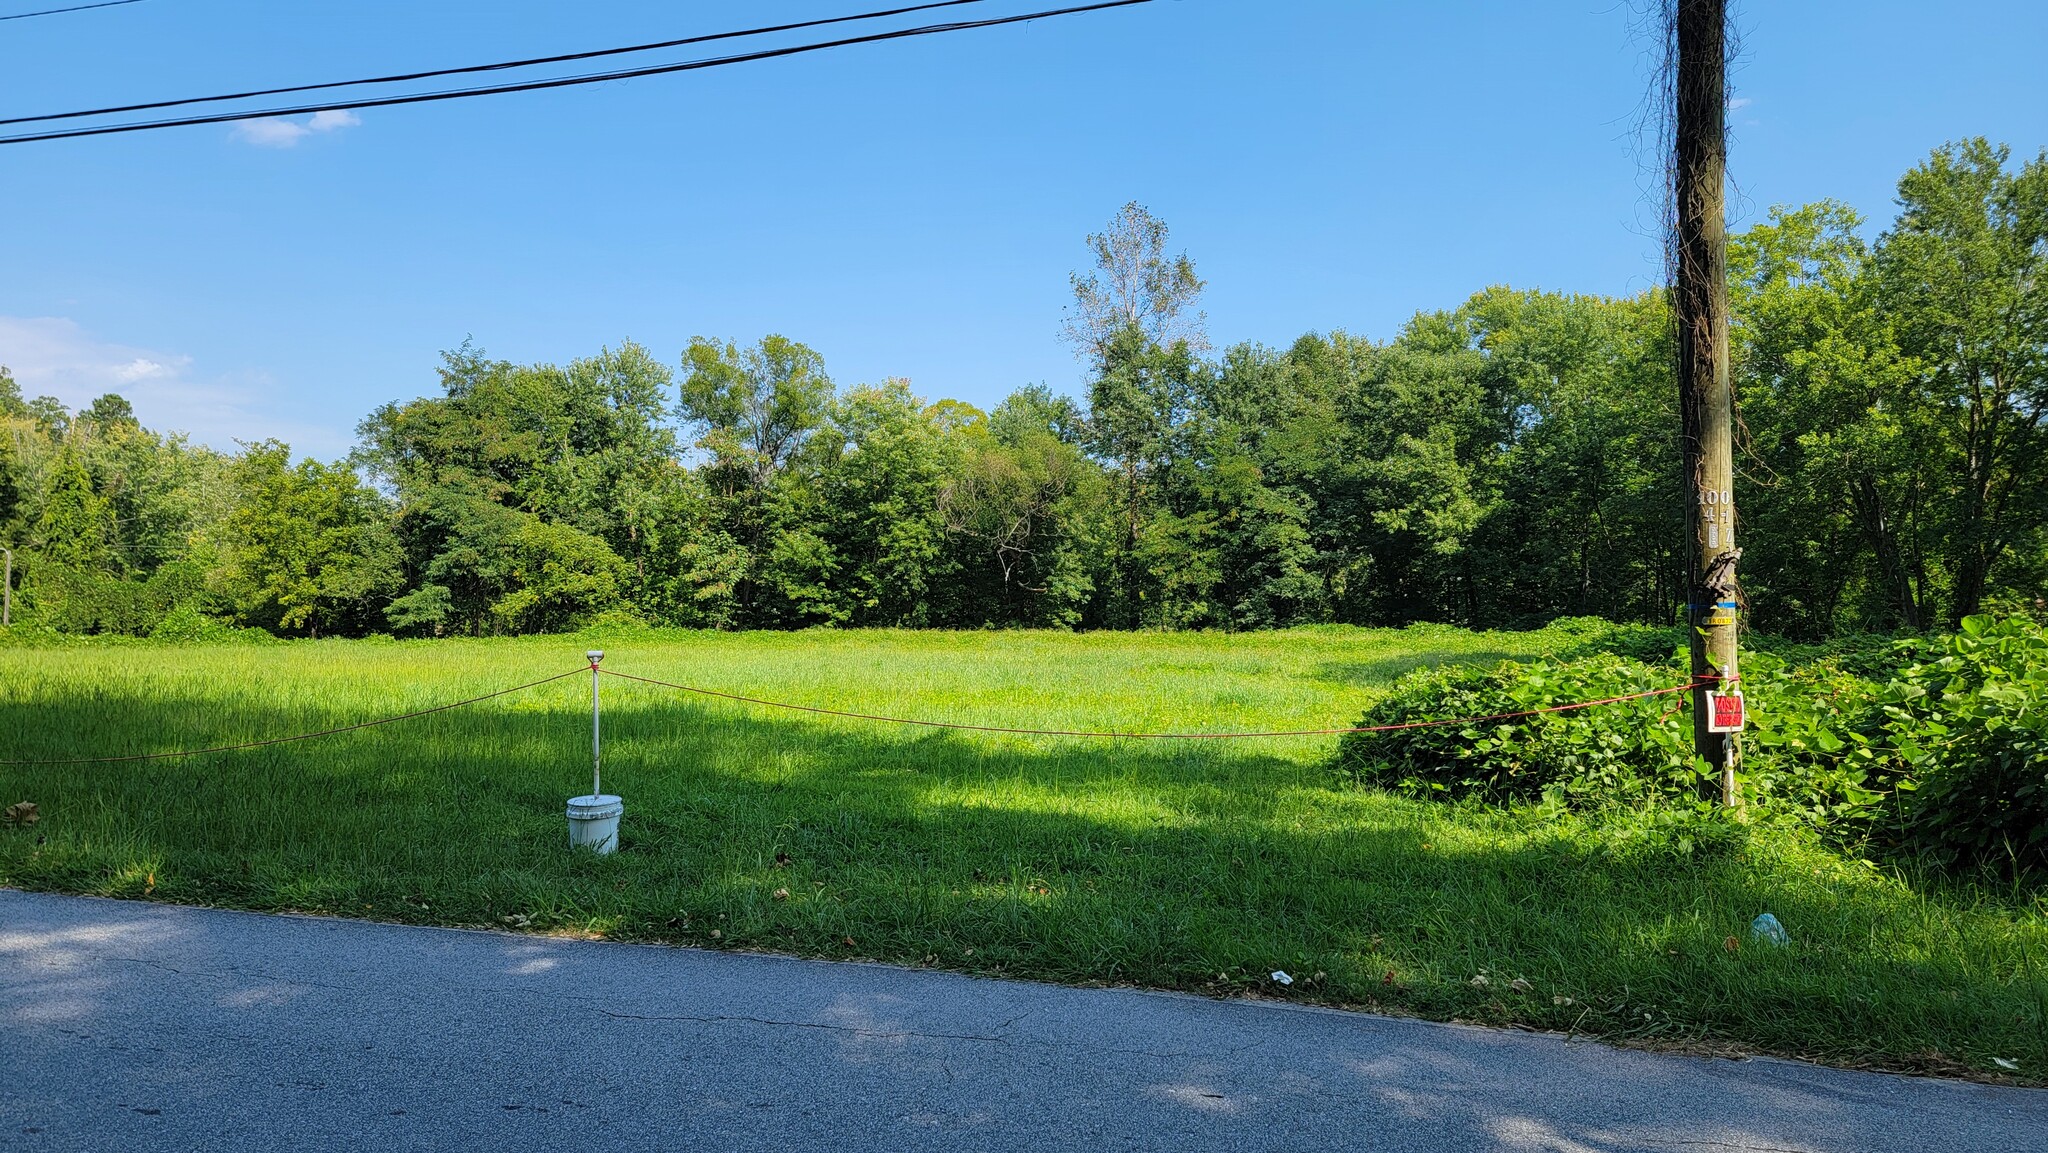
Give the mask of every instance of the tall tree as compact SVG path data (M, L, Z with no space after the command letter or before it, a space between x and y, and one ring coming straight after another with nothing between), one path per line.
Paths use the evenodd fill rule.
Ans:
M571 615L593 611L585 599L573 610L527 610L525 598L500 611L505 600L562 571L560 557L577 557L608 574L622 558L631 574L599 583L646 604L662 597L674 554L652 550L654 526L676 518L663 504L687 494L673 432L666 419L672 372L637 345L628 342L563 366L510 364L467 345L443 356L441 396L383 405L361 424L358 463L391 486L398 498L396 519L412 590L391 605L391 625L411 631L485 631L553 627ZM535 523L574 530L575 538L536 528Z
M685 375L680 388L678 415L704 433L701 445L716 454L722 463L740 466L758 487L764 485L824 422L834 391L822 357L810 348L773 333L747 349L697 336L684 352Z
M1927 622L1930 596L1928 478L1915 464L1935 432L1914 382L1915 364L1898 349L1893 316L1878 297L1858 214L1836 202L1780 209L1730 242L1735 358L1743 420L1739 462L1751 498L1746 516L1750 538L1762 546L1746 577L1759 594L1753 624L1772 631L1818 637L1839 628L1920 628Z
M835 392L822 357L806 345L772 333L748 348L697 336L685 351L676 413L711 458L700 472L710 499L708 517L689 549L691 571L700 574L697 587L712 598L692 597L724 617L747 623L792 623L778 614L795 613L797 622L832 618L834 597L815 577L833 566L829 548L803 523L808 495L799 481L793 486L784 477L792 463L827 422ZM764 578L778 590L775 607L764 610L756 602Z
M1178 463L1193 464L1188 450L1197 436L1195 403L1204 366L1184 340L1162 347L1135 326L1120 330L1103 353L1102 370L1090 388L1089 450L1112 468L1112 486L1121 521L1105 565L1114 578L1103 590L1105 619L1127 626L1184 624L1207 612L1207 593L1218 575L1211 557L1200 544L1214 520L1188 504L1186 487L1169 484L1168 472Z
M1064 337L1099 367L1106 364L1112 346L1126 329L1136 329L1147 342L1165 347L1181 341L1197 352L1207 349L1205 317L1196 306L1204 286L1187 254L1167 255L1168 227L1135 200L1121 208L1104 231L1085 238L1092 258L1093 269L1069 276L1074 299L1063 326Z
M1901 217L1879 243L1875 264L1887 310L1895 317L1901 348L1921 364L1920 388L1947 426L1945 459L1920 462L1944 470L1951 494L1944 510L1944 549L1954 584L1948 616L1951 624L1979 609L1998 566L2027 532L2048 517L2048 426L2048 200L2048 149L2014 173L2005 170L2011 152L1980 137L1942 148L1903 177L1899 186Z
M42 557L82 569L107 565L114 540L115 523L109 503L93 484L91 473L75 448L66 444L59 452L29 540Z
M277 631L316 636L326 633L365 631L382 625L382 611L401 584L400 556L381 498L344 465L325 465L309 459L293 466L288 446L274 440L248 446L233 473L242 497L227 526L233 566L232 591L243 619Z
M1082 610L1096 587L1094 559L1104 491L1100 469L1079 447L1085 420L1074 402L1037 386L1014 393L980 426L962 429L956 466L938 495L939 509L951 538L962 579L951 583L948 610L951 623L1072 627L1082 620Z
M809 482L812 531L830 565L829 585L834 589L832 616L848 624L917 627L933 624L932 608L942 582L952 576L939 497L946 476L957 471L958 435L948 436L937 418L961 416L957 409L929 410L902 379L891 379L879 385L852 388L831 407L828 428L813 447Z

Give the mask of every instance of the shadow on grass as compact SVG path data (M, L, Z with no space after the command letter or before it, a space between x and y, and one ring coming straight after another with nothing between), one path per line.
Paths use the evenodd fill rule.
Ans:
M862 957L1072 981L1121 981L1218 993L1243 991L1651 1040L1732 1040L1783 1052L1938 1070L2024 1052L2048 1060L2043 1028L2048 927L2040 913L1930 887L1915 892L1776 833L1712 859L1633 845L1585 822L1450 808L1335 787L1323 767L1263 745L998 738L779 717L644 692L607 696L606 787L627 799L621 852L605 859L565 851L564 799L588 788L587 713L518 701L314 741L184 760L0 769L0 790L43 806L34 830L0 830L0 881L34 887L457 924L523 923L646 939ZM345 723L349 716L219 709L217 702L157 700L111 731L107 700L73 718L63 703L0 707L0 731L23 735L7 756L151 752ZM1748 919L1768 909L1793 929L1795 946L1773 951L1747 941ZM1267 976L1278 969L1298 977L1284 990Z

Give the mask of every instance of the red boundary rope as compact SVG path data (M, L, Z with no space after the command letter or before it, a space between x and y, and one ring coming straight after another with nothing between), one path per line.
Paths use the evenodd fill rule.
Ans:
M53 766L85 764L135 762L186 757L284 744L375 727L459 708L550 683L587 672L587 666L529 683L499 690L473 698L384 718L304 734L201 749L110 757L39 760L0 760L0 766Z
M1568 711L1693 690L1715 682L1698 680L1682 685L1593 700L1485 716L1342 728L1252 732L1197 733L1048 730L978 725L885 716L773 701L642 677L604 669L603 675L711 697L780 709L861 720L944 729L1019 735L1172 740L1207 740L1352 734L1484 723Z
M887 716L781 702L659 680L603 669L602 675L704 696L784 710L899 725L1014 735L1155 740L1220 740L1356 734L1488 723L1570 711L1690 691L1717 683L1713 677L1684 684L1598 699L1484 716L1326 729L1196 733L1095 730L1051 730L980 725ZM558 681L586 672L589 666L468 699L392 716L303 734L200 749L109 757L32 760L0 760L0 767L26 767L137 762L179 758L273 746L366 729L456 709Z

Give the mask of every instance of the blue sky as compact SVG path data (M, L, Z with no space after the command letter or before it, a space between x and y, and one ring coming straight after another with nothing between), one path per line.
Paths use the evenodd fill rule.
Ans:
M990 404L1028 382L1078 390L1080 367L1056 334L1084 236L1133 198L1164 218L1207 280L1211 339L1282 344L1311 329L1390 337L1415 310L1450 306L1488 284L1594 293L1634 293L1658 277L1657 192L1635 140L1653 48L1639 33L1641 2L1372 4L1326 0L1163 0L1135 8L578 89L365 112L322 125L215 126L0 148L0 356L25 386L77 404L111 388L129 395L146 421L218 445L270 435L327 458L348 450L355 421L377 403L434 392L436 353L466 338L506 359L564 361L631 337L672 363L692 334L749 340L775 330L813 345L842 384L905 375L920 394ZM1775 205L1835 196L1885 224L1898 175L1945 140L1981 133L2030 157L2048 141L2048 4L1998 1L1955 6L1874 2L1743 5L1732 162L1738 226ZM147 0L123 7L0 24L0 105L13 115L598 47L880 7L851 0L686 3L535 0ZM1053 6L992 0L991 14ZM0 14L57 5L0 0Z

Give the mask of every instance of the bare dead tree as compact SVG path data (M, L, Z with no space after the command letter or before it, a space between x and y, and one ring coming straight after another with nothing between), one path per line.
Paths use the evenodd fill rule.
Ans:
M1207 350L1206 316L1195 307L1204 286L1187 254L1167 255L1168 227L1135 200L1122 207L1103 232L1086 237L1095 268L1069 277L1075 298L1062 327L1062 334L1080 354L1100 363L1114 337L1133 326L1160 345L1184 340L1197 351Z

